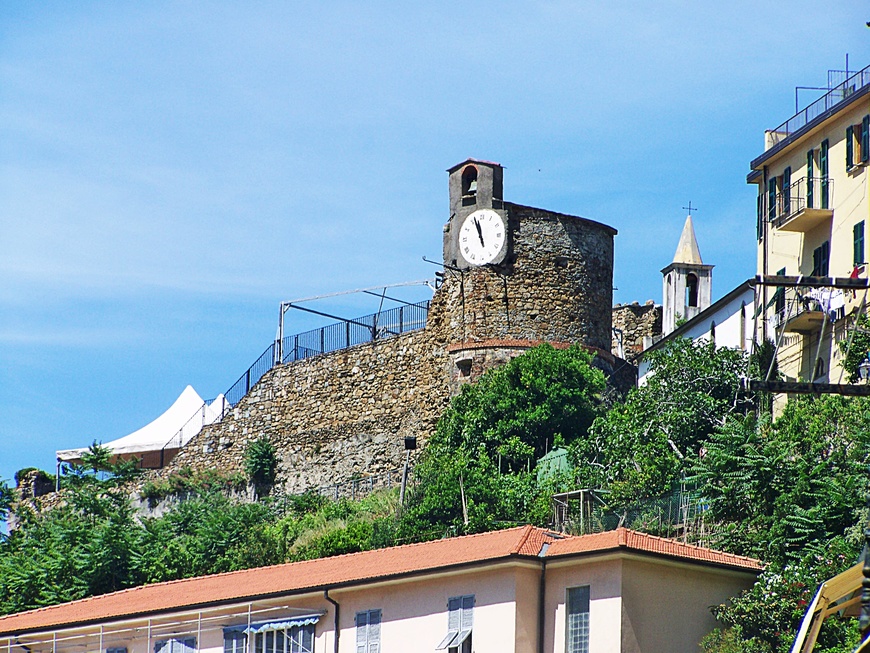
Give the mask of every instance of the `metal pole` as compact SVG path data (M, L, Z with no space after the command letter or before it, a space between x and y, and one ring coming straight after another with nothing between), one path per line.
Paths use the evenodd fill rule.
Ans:
M410 451L406 451L406 455L402 477L400 493L400 511L403 506L408 477L410 455Z

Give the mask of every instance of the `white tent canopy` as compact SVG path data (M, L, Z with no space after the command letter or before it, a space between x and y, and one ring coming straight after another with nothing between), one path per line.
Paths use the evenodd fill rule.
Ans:
M204 426L219 421L227 404L222 394L209 404L204 401L189 384L170 407L161 415L145 426L125 436L103 444L117 457L143 457L143 466L156 466L144 463L148 453L160 453L165 450L175 452L190 441ZM82 454L88 452L88 447L56 451L59 462L80 462ZM161 455L160 464L167 462Z

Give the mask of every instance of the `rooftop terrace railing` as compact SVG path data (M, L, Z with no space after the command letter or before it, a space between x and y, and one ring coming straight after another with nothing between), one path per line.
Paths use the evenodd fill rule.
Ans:
M818 117L847 99L859 90L870 84L870 65L848 77L845 81L832 87L826 94L797 113L772 131L785 136L792 134L805 126Z
M430 304L428 300L337 323L284 338L281 344L280 364L309 358L356 345L392 337L425 327ZM162 450L179 449L191 437L192 429L197 432L206 424L220 422L229 410L237 405L262 377L279 363L276 349L277 343L272 343L223 395L220 405L211 407L209 402L205 402L180 430L174 434L164 446ZM208 422L206 416L209 410L220 412Z
M430 302L426 301L414 304L410 304L362 317L337 323L295 335L284 337L282 344L282 363L300 360L360 344L394 336L423 328L426 323Z

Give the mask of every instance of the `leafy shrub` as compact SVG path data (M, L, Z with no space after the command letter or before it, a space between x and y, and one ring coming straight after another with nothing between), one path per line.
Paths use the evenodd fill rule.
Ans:
M272 486L276 480L278 462L274 446L265 435L249 444L245 452L245 471L251 481L257 486Z

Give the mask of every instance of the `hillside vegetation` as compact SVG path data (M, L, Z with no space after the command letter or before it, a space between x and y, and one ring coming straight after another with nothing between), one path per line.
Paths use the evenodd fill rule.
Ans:
M870 428L870 401L832 396L792 401L777 420L771 418L767 399L742 392L739 380L753 364L742 353L683 340L653 354L651 382L621 398L610 395L601 372L591 365L590 355L577 346L562 351L543 344L467 386L444 413L417 466L404 506L399 506L397 490L377 492L357 502L334 501L312 494L242 504L228 498L215 481L199 484L181 478L190 497L161 518L136 519L123 487L134 469L109 465L104 451L94 448L86 468L76 469L61 506L42 512L18 506L19 527L0 543L0 612L9 613L147 583L337 554L527 523L548 526L552 517L551 494L572 489L597 489L611 513L628 515L627 508L687 486L703 499L706 545L762 559L768 565L755 587L730 605L713 608L724 627L707 638L705 651L723 653L787 651L805 607L820 581L855 563L863 542ZM844 651L858 639L854 622L829 620L823 630L818 651ZM269 442L259 442L249 459L248 475L260 486L272 482ZM554 448L567 448L569 464L545 469L537 461ZM0 492L0 512L9 507L9 492ZM625 525L644 528L643 521Z

